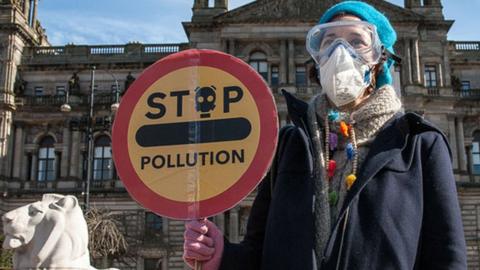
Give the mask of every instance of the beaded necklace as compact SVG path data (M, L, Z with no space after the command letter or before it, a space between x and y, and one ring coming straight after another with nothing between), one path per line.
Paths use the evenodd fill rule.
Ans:
M335 138L336 134L330 132L329 121L339 125L340 132L346 139L350 139L350 141L347 145L346 150L347 159L352 161L352 171L345 179L345 183L348 191L356 180L356 175L357 171L358 161L357 145L353 119L348 125L344 120L340 121L340 113L334 110L330 110L327 117L325 117L325 129L326 133L325 138L325 166L329 180L332 179L335 174L336 166L336 161L330 158L330 151L334 150L335 146L331 147L331 140ZM329 196L332 205L332 201L336 201L336 193L332 192Z

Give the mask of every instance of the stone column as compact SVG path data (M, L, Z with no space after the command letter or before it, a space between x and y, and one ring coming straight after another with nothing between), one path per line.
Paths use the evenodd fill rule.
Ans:
M20 175L21 180L24 181L28 181L27 176L28 170L31 168L28 168L28 155L25 153L24 152L22 159L22 167Z
M280 58L279 77L279 84L282 85L287 83L287 71L288 73L287 66L287 53L286 40L281 40L280 47Z
M229 237L230 242L237 243L238 243L239 235L239 208L238 206L233 208L230 211L229 230Z
M228 7L228 0L215 0L215 4L214 7L216 8L227 9Z
M234 39L230 39L229 42L229 51L228 53L232 55L235 55L235 41Z
M225 215L226 214L222 213L215 216L215 222L219 229L224 233L225 231Z
M473 147L471 143L466 146L467 150L467 171L469 176L469 180L472 182L474 182L473 167L472 151L472 147Z
M61 151L55 151L54 169L55 177L54 179L57 180L57 179L61 174L59 176L59 169L62 169L60 168L59 168L62 157Z
M193 9L194 7L194 9L199 8L203 7L202 6L201 3L202 5L202 1L200 0L195 0L194 3Z
M458 154L459 168L461 172L465 172L467 169L466 159L465 142L464 133L463 120L463 116L461 116L457 118L457 146Z
M458 169L458 161L457 142L456 133L455 120L455 116L453 115L448 115L447 117L448 121L449 133L449 142L451 147L453 162L453 170Z
M294 46L294 40L288 40L288 80L289 84L291 84L295 85L295 75L296 69L295 65Z
M25 0L24 5L24 14L27 19L28 24L30 24L29 18L30 12L30 1L32 0Z
M412 76L411 67L412 65L411 60L411 56L410 43L409 39L405 39L403 40L404 52L404 60L402 63L402 77L404 85L412 84Z
M437 80L438 84L438 87L443 87L444 85L443 66L440 62L439 64L437 64L436 68L438 71L438 76Z
M37 179L37 175L38 157L38 150L37 152L36 150L32 152L32 163L31 167L30 180L32 181L36 181Z
M80 131L76 130L75 129L72 133L71 153L70 162L70 176L75 177L80 177L80 175L78 175L78 171L79 163L81 162L79 157L80 153Z
M5 128L4 138L7 140L3 142L6 149L2 149L7 152L6 153L6 159L4 160L3 167L4 175L9 176L13 175L12 174L12 167L11 165L13 161L14 149L14 136L13 127L11 123L12 122L11 113L12 112L7 112L5 115L9 117L3 118L7 120L4 126Z
M194 7L192 8L196 9L199 9L208 7L208 1L202 0L195 0L194 3Z
M449 71L451 70L450 65L450 60L449 55L450 55L449 51L448 47L449 49L448 43L445 43L444 46L443 64L444 76L444 85L447 86L451 86L451 75Z
M15 131L15 141L14 154L13 173L13 177L15 178L19 178L20 176L23 151L23 128L21 125L17 125Z
M62 155L60 167L60 177L67 177L68 175L69 164L70 152L70 137L71 133L69 128L68 126L63 128L63 140Z
M412 64L413 83L420 83L422 82L420 72L420 61L419 56L418 39L412 39L411 42L411 52L412 60L411 58Z
M37 8L38 0L34 0L34 2L32 16L32 17L31 25L34 29L35 27L37 16Z

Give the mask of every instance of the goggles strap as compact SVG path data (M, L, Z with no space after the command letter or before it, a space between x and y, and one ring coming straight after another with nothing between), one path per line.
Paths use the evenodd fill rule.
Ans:
M402 62L402 58L395 54L389 51L382 46L382 56L381 60L382 64L390 58L399 64Z
M383 65L389 58L393 59L396 63L401 63L402 59L398 56L390 52L384 48L382 46L382 56L380 59L379 63L376 64L372 67L371 68L369 72L372 74L370 83L367 87L366 91L368 91L370 95L376 87L376 77L383 69Z

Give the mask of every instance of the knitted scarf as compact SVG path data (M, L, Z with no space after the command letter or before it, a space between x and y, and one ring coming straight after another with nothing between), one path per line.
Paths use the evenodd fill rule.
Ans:
M325 248L331 232L331 226L335 223L347 192L344 180L346 176L352 171L352 163L347 159L344 151L345 141L339 138L337 150L332 157L337 163L337 168L333 178L328 181L326 174L324 151L325 136L329 136L323 132L324 128L325 118L331 106L327 99L325 94L322 93L313 97L309 105L308 116L308 123L310 131L312 145L316 154L315 159L314 177L315 181L314 219L315 223L315 247L314 251L318 268L319 270ZM359 168L361 167L368 152L369 145L383 125L396 113L400 111L402 104L391 85L385 85L378 89L365 101L352 111L346 113L350 115L350 119L353 120L358 148L357 151ZM329 205L329 191L335 190L338 195L338 199L334 205ZM336 132L339 128L330 123L330 132Z

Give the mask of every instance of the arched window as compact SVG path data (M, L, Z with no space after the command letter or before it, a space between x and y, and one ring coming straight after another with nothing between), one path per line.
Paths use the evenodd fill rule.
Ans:
M267 59L265 53L257 51L251 54L249 64L264 78L267 82L268 78L268 66Z
M472 150L472 168L473 174L480 174L480 131L475 131L473 135Z
M38 158L37 181L50 181L55 180L56 176L55 163L54 140L51 136L48 136L43 138L40 142L39 147Z
M113 178L113 164L111 150L111 142L109 136L103 135L95 139L94 149L94 153L93 176L93 180L109 180Z

